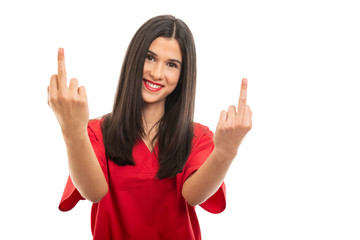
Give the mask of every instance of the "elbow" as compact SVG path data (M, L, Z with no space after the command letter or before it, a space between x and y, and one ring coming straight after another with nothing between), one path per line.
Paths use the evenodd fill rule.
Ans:
M108 187L106 184L106 186L102 188L102 189L95 192L81 194L84 198L92 202L93 203L97 203L101 201L105 196L108 192Z
M108 190L107 186L105 190L104 188L104 191L99 193L90 200L92 203L97 203L99 202L104 198L108 191Z
M188 205L193 206L193 207L197 205L197 203L193 200L190 198L183 195L183 197L187 203Z
M108 187L107 185L102 189L100 190L102 191L97 192L97 194L92 198L94 199L90 200L91 202L96 203L100 202L105 196L108 192Z
M197 205L199 205L203 203L204 202L206 201L201 201L193 199L188 198L184 198L188 204L189 205L195 207Z
M186 200L187 204L194 207L197 205L198 205L198 203L194 201L190 201Z
M195 206L203 203L204 202L206 201L201 199L195 198L197 197L193 195L195 194L188 193L190 192L184 190L184 189L183 187L182 194L182 195L185 200L188 204L189 205L194 207Z

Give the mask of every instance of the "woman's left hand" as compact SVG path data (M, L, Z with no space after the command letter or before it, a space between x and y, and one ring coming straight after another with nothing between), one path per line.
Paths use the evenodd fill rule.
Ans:
M243 77L242 81L240 94L237 111L235 106L231 105L228 109L228 111L222 111L220 115L219 121L217 125L214 137L215 150L219 153L222 159L226 160L230 160L234 159L237 153L239 146L243 139L252 127L252 112L247 104L247 79Z

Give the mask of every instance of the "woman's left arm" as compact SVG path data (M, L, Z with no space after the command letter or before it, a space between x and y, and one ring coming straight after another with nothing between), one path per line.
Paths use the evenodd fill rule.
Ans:
M228 111L222 111L216 129L214 136L214 144L215 146L213 151L201 167L194 173L190 175L184 183L182 190L182 194L184 198L190 205L194 206L203 203L219 189L233 160L236 156L240 143L252 127L252 113L249 106L246 104L247 98L247 80L245 77L242 81L239 101L237 112L235 106L231 105L228 109Z

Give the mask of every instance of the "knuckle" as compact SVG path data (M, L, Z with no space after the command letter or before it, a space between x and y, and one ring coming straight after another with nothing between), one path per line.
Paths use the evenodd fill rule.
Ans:
M217 125L217 129L221 129L219 130L223 129L225 122L225 121L220 120Z
M58 100L57 96L55 96L51 95L49 99L50 103L53 104L57 102Z
M226 123L227 122L222 121L220 122L218 122L217 128L221 130L223 129Z
M243 126L244 126L244 129L246 129L250 130L252 127L252 122L250 121L246 121L248 122L245 122Z
M79 96L77 96L74 101L75 101L76 104L83 106L87 105L87 99L83 97Z
M252 125L245 119L241 119L241 120L236 122L236 128L239 129L246 129L250 127L248 126Z
M236 129L236 125L233 123L229 122L228 124L227 122L226 129L227 130L232 131Z
M81 105L86 105L86 100L83 98L78 98L77 101L78 104Z
M78 89L79 92L83 94L87 93L86 92L86 88L84 86L80 86Z
M58 98L59 97L55 94L49 94L49 99L53 101L56 101Z
M239 121L236 121L235 124L236 128L241 128L243 126L243 122Z
M78 79L76 78L71 78L70 81L72 83L78 83Z
M65 104L70 102L71 100L68 95L62 94L60 94L57 99L57 103L58 102L62 104Z

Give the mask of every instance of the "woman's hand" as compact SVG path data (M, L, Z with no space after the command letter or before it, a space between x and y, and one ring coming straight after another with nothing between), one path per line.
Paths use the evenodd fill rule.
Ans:
M61 127L64 137L76 136L80 133L86 132L89 116L88 102L85 88L82 86L78 87L78 81L75 77L70 80L69 87L67 85L67 79L65 67L64 49L59 48L58 53L58 74L51 75L50 84L48 87L48 104L53 111Z
M237 112L235 106L230 106L227 112L222 110L220 117L214 136L214 141L215 147L213 151L201 167L187 178L183 185L182 191L182 195L187 202L193 206L203 203L217 191L223 182L230 166L237 153L238 148L241 142L252 126L252 113L249 106L246 104L247 94L247 79L243 78L242 82Z
M241 86L240 97L238 103L238 110L233 104L229 107L227 112L222 110L219 121L217 125L214 137L215 150L220 154L224 160L231 160L235 158L239 146L244 137L248 133L252 126L252 112L249 107L246 103L247 99L247 79L243 77Z

